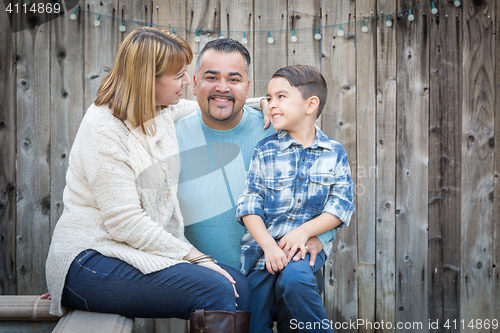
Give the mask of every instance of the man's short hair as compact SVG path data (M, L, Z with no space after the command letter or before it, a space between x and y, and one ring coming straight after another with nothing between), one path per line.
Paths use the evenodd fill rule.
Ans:
M326 103L327 95L328 94L326 81L319 70L314 67L306 65L293 65L284 67L278 70L273 74L272 78L279 77L285 78L289 82L291 86L296 87L301 93L304 100L312 96L317 96L319 100L319 104L317 112L317 119L321 114Z
M219 52L230 53L236 52L240 53L243 57L245 61L246 66L245 67L248 77L250 77L250 67L251 61L250 54L246 47L236 40L229 38L223 38L219 39L213 40L207 43L200 52L197 59L195 67L195 77L198 71L201 66L201 62L203 55L207 50L212 49Z

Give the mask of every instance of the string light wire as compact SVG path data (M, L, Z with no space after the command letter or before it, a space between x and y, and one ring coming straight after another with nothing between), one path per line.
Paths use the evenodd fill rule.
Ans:
M362 32L369 32L365 20L375 20L386 16L386 26L391 27L393 22L389 19L389 15L409 12L408 19L413 15L412 10L418 9L425 6L431 6L431 13L435 15L438 13L438 8L434 4L442 0L435 0L414 7L390 13L385 15L383 14L364 19L329 25L293 29L269 30L254 30L253 33L263 33L267 32L268 36L267 40L270 44L274 43L274 39L271 35L271 32L292 32L291 41L295 42L298 40L294 30L303 30L316 29L315 39L320 40L322 35L319 32L319 28L325 29L326 28L338 26L339 28L339 33L342 30L341 25L363 23ZM91 14L98 15L98 17L94 22L94 26L99 26L101 16L104 18L109 18L117 20L122 20L122 24L119 29L125 29L125 23L135 23L143 26L147 25L149 28L152 24L134 20L125 19L109 15L101 14L77 7L69 16L71 20L76 20L76 15L78 11ZM177 29L195 32L195 42L200 42L199 29L158 25L154 26L161 28L169 28L173 31ZM230 31L214 30L219 33L219 38L224 38L223 33L242 33L244 38L248 42L246 35L246 31ZM461 4L461 0L456 0L452 3L458 8ZM207 29L201 31L215 31L213 30ZM69 5L62 4L63 6L70 7Z

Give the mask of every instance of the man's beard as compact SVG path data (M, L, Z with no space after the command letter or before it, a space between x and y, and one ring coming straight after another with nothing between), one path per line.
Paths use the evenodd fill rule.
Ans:
M232 96L218 95L212 95L208 97L208 114L210 117L212 119L219 122L223 122L228 120L233 116L234 112L235 100ZM229 98L229 99L232 103L232 108L230 113L227 117L220 119L222 118L218 118L212 115L211 110L210 100L215 97L218 97Z

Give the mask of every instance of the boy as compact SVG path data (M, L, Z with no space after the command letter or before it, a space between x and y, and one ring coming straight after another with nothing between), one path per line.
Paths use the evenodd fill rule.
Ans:
M248 233L242 237L242 270L247 276L252 286L252 315L250 331L255 333L272 332L272 316L275 304L274 287L276 280L284 290L284 300L294 319L290 324L299 328L299 332L333 332L315 284L314 273L322 267L332 247L331 242L318 255L314 266L309 266L309 255L305 246L307 239L332 229L347 226L354 210L353 199L353 186L346 152L339 143L327 137L314 123L326 103L327 91L326 83L319 70L310 66L295 65L279 69L273 76L268 85L268 114L275 129L281 131L260 141L255 148L243 194L239 197L236 219L247 227ZM291 260L297 252L301 260Z

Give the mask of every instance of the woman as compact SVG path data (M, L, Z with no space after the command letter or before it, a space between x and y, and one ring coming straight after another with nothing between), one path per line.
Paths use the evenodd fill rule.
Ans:
M46 266L48 288L52 299L51 314L62 315L61 305L83 310L113 313L131 317L174 317L187 319L196 309L205 309L207 332L235 332L235 321L248 323L250 290L247 280L237 271L227 266L217 265L211 257L203 255L186 240L183 234L183 222L176 193L180 166L174 121L197 109L197 104L181 100L183 86L190 84L185 68L193 59L192 50L186 42L175 35L156 28L138 28L128 35L121 45L113 68L101 84L94 104L90 106L82 121L70 154L64 193L64 211L55 228ZM191 327L196 327L193 313ZM236 330L240 332L248 328L241 327Z

